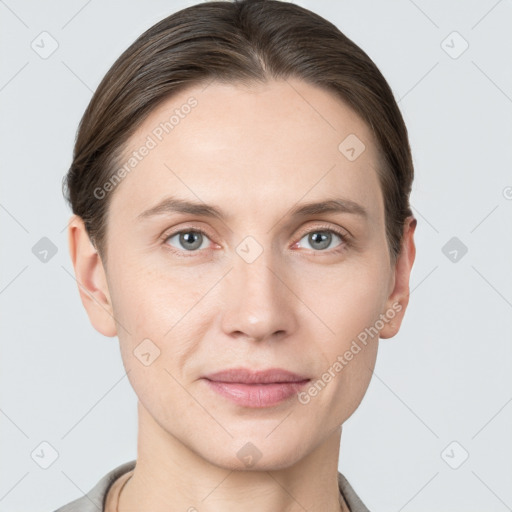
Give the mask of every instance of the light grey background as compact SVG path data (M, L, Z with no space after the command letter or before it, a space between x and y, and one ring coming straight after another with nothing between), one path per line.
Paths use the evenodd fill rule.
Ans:
M512 271L512 154L512 38L510 1L352 1L296 1L332 21L374 59L393 89L408 125L416 169L412 203L417 219L417 257L413 270L410 303L401 332L393 339L381 341L375 374L363 403L344 426L339 467L372 511L512 511ZM68 252L66 226L70 213L61 195L61 181L70 163L75 131L92 92L115 59L141 32L164 17L194 1L123 2L88 0L35 2L0 0L0 48L1 158L0 220L2 227L0 297L2 311L0 511L50 511L86 493L106 472L136 456L136 397L124 373L116 338L105 338L92 328L81 304ZM31 250L42 237L50 238L58 252L44 264ZM469 251L452 262L441 250L455 236ZM31 42L50 50L51 40L40 41L45 30L58 42L58 49L45 60L31 48ZM58 452L58 459L47 469L42 469L30 454L52 455L44 440Z

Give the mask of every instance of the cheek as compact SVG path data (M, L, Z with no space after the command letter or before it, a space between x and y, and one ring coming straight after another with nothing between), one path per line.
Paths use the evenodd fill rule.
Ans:
M311 403L315 403L320 411L331 411L332 416L328 422L342 423L355 411L366 393L376 361L378 346L378 332L375 328L386 301L386 288L389 277L377 260L362 262L354 261L331 272L323 269L323 277L309 274L307 279L302 279L301 293L306 297L316 315L328 329L322 328L321 332L325 333L324 337L318 336L316 353L323 352L323 364L311 391ZM304 395L304 402L309 401L308 397Z
M191 277L179 275L175 272L160 272L149 266L140 264L127 266L118 265L112 278L113 283L111 297L115 318L124 325L130 334L136 336L148 336L162 337L176 324L182 319L187 312L203 295L201 283ZM125 336L127 331L118 334Z
M321 331L335 342L337 350L342 349L345 343L356 337L368 327L374 324L383 310L387 297L387 287L389 276L376 258L371 258L357 260L354 258L334 267L328 268L310 268L298 282L298 294L311 309L326 328Z
M171 421L172 408L167 408L168 403L186 412L190 406L190 397L179 383L185 382L180 370L182 362L185 357L189 341L185 333L187 313L190 308L189 299L175 289L180 284L147 268L128 268L117 266L112 301L118 328L121 358L132 387L141 403L159 422Z
M183 269L176 269L172 272L156 271L156 266L150 267L146 264L128 268L118 265L112 276L112 290L111 295L114 314L118 327L118 334L122 359L126 370L131 372L130 380L136 379L135 388L161 389L169 380L173 383L170 372L180 381L186 376L181 373L186 362L197 348L197 341L202 339L209 324L210 315L205 311L206 301L202 300L214 283L211 277L198 278ZM144 364L151 361L150 366Z

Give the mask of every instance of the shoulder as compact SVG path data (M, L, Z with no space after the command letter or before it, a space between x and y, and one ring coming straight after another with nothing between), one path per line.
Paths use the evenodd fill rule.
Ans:
M370 512L356 493L344 475L338 471L338 483L340 492L343 496L346 502L349 507L351 512Z
M104 510L104 502L108 491L112 484L123 474L133 469L135 466L136 461L132 460L121 465L112 470L101 478L91 490L83 496L58 508L55 512L96 512Z

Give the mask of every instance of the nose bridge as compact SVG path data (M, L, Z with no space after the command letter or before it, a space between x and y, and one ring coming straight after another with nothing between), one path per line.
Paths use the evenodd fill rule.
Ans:
M248 260L238 253L234 263L234 269L242 283L245 283L246 295L248 299L254 298L257 304L258 300L267 299L267 301L273 300L273 296L276 292L277 280L272 270L276 263L271 251L267 246L254 261ZM250 247L250 251L255 250ZM242 286L242 292L244 287Z
M263 339L282 331L289 332L294 328L293 301L290 292L282 281L286 280L280 269L284 268L268 244L247 236L237 247L233 259L233 270L229 273L226 291L228 295L226 302L230 306L223 312L223 328L227 334L243 333L248 337L256 339Z

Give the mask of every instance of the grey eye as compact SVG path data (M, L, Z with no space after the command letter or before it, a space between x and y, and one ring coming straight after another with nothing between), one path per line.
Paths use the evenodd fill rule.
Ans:
M177 237L177 242L181 245L177 247L175 244L170 244L180 250L193 251L200 249L202 244L209 239L201 232L192 230L187 231L182 231L174 234L167 238L166 243ZM202 247L204 248L208 247L208 243L206 243L206 247Z
M305 235L301 240L307 239L307 241L310 245L312 249L319 250L324 250L329 247L333 239L333 235L343 241L341 236L329 230L315 230Z

